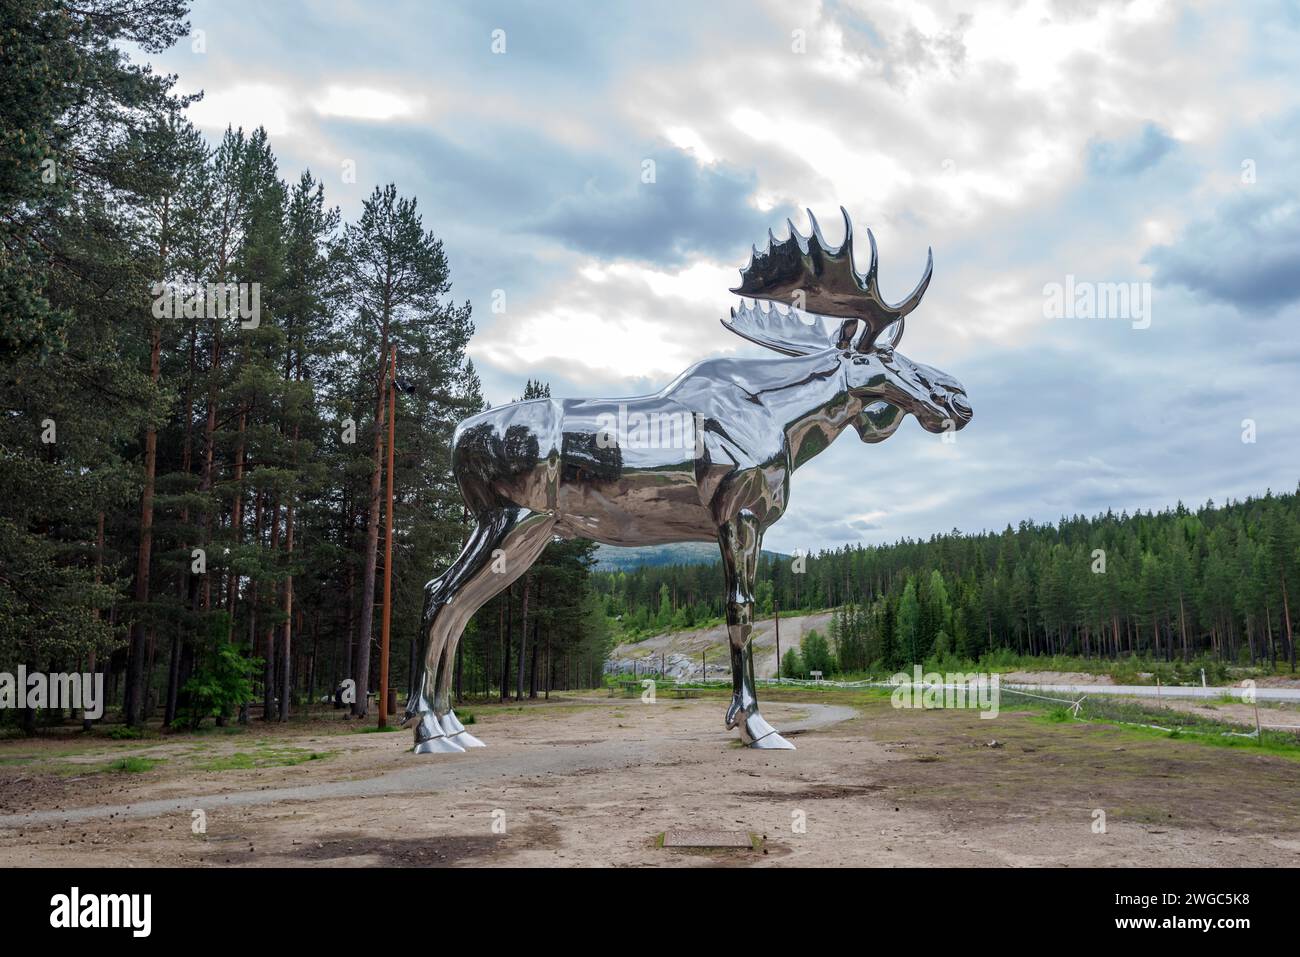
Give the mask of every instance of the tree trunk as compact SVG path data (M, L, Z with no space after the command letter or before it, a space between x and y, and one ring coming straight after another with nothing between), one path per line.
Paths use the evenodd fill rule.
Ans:
M521 606L521 635L518 654L518 664L516 678L516 689L515 700L521 700L523 696L525 673L528 619L531 577L530 573L525 573Z
M245 460L245 436L248 410L247 405L241 405L234 458L234 469L233 473L234 495L231 508L231 534L232 546L237 547L242 541L242 531L244 487L243 481ZM232 570L229 577L227 599L227 608L229 612L228 633L228 641L234 641L235 609L238 598L238 587L240 576Z
M211 492L213 483L215 448L215 434L217 421L218 403L216 379L221 359L221 321L214 321L214 334L209 372L210 381L204 430L204 454L199 489L200 493L205 496ZM212 536L212 510L210 504L204 503L202 546L205 550L210 547ZM211 607L211 576L205 572L202 577L200 607L206 611Z
M538 685L538 653L539 643L538 639L539 621L535 618L534 629L531 653L531 670L529 682L529 699L537 699Z
M512 617L513 611L513 584L505 591L505 626L502 632L501 648L502 652L501 667L500 700L505 702L508 698L510 655L513 625Z
M264 650L264 699L263 720L268 721L273 720L276 712L276 701L275 667L276 655L275 628L269 624L265 631ZM274 562L279 540L279 502L273 499L270 504L271 512L271 525L269 543L270 559ZM268 605L274 608L274 591L273 587L268 590Z
M100 585L102 578L103 554L105 534L105 512L99 511L97 518L97 524L95 570L95 584ZM93 678L96 671L96 651L92 648L89 653L88 662L88 671ZM84 731L91 731L93 720L85 716L83 708L83 716L82 725ZM101 620L101 612L99 608L95 608L92 613L95 621Z
M360 626L356 651L356 672L357 692L352 714L363 718L368 712L368 690L377 569L383 457L383 435L386 419L384 396L384 378L389 351L386 318L379 358L379 371L376 384L373 444L362 583Z
M144 475L141 499L135 588L136 616L131 628L128 667L127 702L125 720L127 725L134 726L141 722L144 703L144 693L146 642L144 622L141 617L149 601L153 514L157 452L157 431L152 422L146 429L144 449ZM153 326L151 337L150 380L155 387L160 377L161 343L161 327Z
M283 640L281 685L281 696L279 714L279 720L284 722L289 719L292 679L291 656L293 608L293 576L289 572L284 581L283 612L285 616ZM292 562L294 542L294 506L291 494L286 509L285 532L285 552L286 562Z
M354 566L350 561L347 566L346 587L348 592L347 627L345 635L345 645L343 663L343 678L352 678L355 665L355 638L357 627L356 574Z
M1188 647L1187 643L1185 614L1184 597L1180 590L1179 597L1179 609L1180 631L1182 650L1182 656L1184 661L1188 661Z
M1268 649L1268 657L1270 661L1270 670L1276 670L1276 649L1272 626L1271 610L1266 601L1265 606L1265 611L1266 633Z
M1295 672L1296 668L1294 639L1292 629L1291 616L1289 610L1289 597L1285 577L1282 577L1281 582L1283 605L1284 632L1291 671Z

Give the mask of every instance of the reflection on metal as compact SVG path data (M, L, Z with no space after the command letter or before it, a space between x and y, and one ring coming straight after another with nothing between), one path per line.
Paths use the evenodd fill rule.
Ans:
M930 433L960 430L973 416L964 390L954 378L896 353L906 315L916 307L931 278L931 263L913 292L893 306L878 292L876 242L868 231L871 259L865 274L856 270L848 213L844 242L830 247L810 213L811 235L805 238L790 224L790 237L755 252L734 292L753 299L722 321L730 331L781 354L772 358L716 358L697 363L656 395L622 399L536 399L491 409L462 421L453 440L453 472L477 525L451 569L426 586L421 666L413 677L405 723L415 725L416 752L428 753L480 746L450 711L450 689L457 645L471 614L529 569L553 535L588 538L620 547L700 540L719 543L725 573L733 691L725 722L752 748L793 748L760 714L755 693L751 636L755 577L763 533L786 511L791 474L851 426L864 442L877 443L894 433L909 412Z

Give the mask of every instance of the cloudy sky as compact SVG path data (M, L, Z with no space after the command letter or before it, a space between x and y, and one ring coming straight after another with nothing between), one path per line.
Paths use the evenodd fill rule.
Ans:
M902 2L407 3L198 0L190 20L198 35L152 61L204 96L191 115L215 139L228 124L267 127L287 178L309 167L348 217L379 182L419 198L426 224L446 242L456 299L472 301L478 330L470 349L493 403L517 397L529 376L549 381L556 396L653 393L692 362L716 354L763 354L719 327L750 246L810 206L837 242L840 204L880 242L882 291L894 300L912 288L932 246L935 277L900 350L961 379L976 411L973 423L948 445L910 421L883 445L863 446L851 432L794 477L791 509L764 543L782 552L1053 520L1068 514L1154 508L1294 489L1300 474L1300 66L1300 8L1295 3L1027 2L1006 5ZM1102 283L1149 283L1150 315L1090 315L1086 302L1054 315L1051 284L1085 295ZM494 290L504 291L505 312L492 312Z

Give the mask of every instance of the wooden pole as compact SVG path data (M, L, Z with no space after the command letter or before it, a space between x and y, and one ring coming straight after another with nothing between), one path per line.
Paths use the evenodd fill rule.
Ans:
M781 678L781 660L779 634L779 599L775 598L774 599L776 658L776 676L778 683Z
M387 478L386 491L387 499L385 545L386 553L385 564L380 662L378 717L378 728L387 727L391 611L392 607L393 512L394 500L394 474L395 394L396 347L392 346L387 384L389 402L388 419Z

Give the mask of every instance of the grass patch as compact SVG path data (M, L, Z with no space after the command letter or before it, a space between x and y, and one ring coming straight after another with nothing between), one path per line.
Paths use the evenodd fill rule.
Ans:
M128 756L113 761L103 767L104 771L119 773L141 773L149 771L163 763L167 759L157 758L149 758L134 756Z
M294 766L313 761L326 760L336 755L338 751L328 751L318 752L303 748L291 747L276 748L267 746L250 751L238 751L228 755L221 755L194 764L197 769L208 771L245 770L273 767L283 767Z
M1149 706L1135 701L1089 696L1083 700L1078 716L1083 723L1112 726L1128 734L1177 740L1213 747L1241 748L1300 761L1300 736L1289 732L1264 729L1260 738L1248 737L1239 726L1192 712ZM1051 702L1019 696L1004 690L1003 710L1036 711L1038 720L1044 723L1064 723L1073 719L1073 709Z

